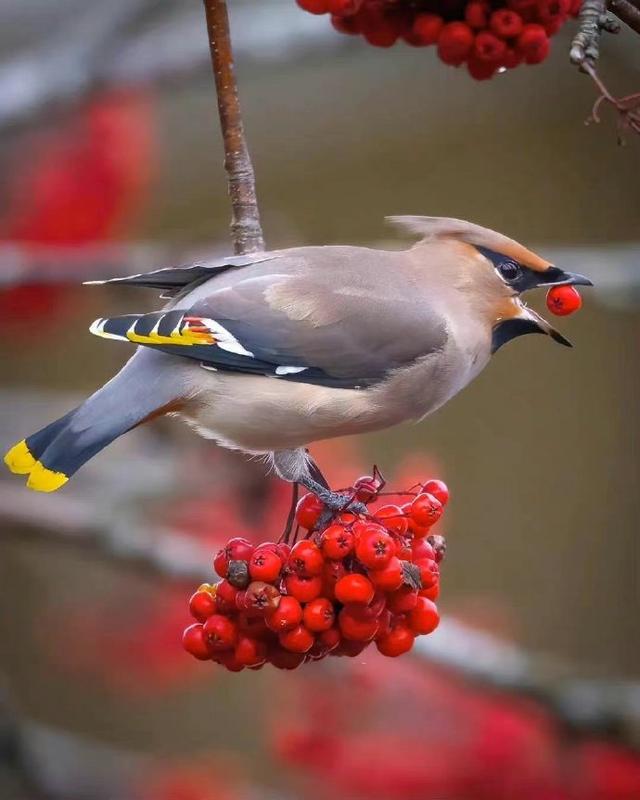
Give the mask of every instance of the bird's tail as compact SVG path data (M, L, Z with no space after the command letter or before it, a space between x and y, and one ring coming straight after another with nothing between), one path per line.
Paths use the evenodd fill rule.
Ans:
M49 492L57 490L85 463L119 436L150 418L179 408L178 388L170 372L145 368L145 359L138 359L136 354L115 377L78 407L15 445L5 455L4 461L11 472L27 476L27 487L38 491Z

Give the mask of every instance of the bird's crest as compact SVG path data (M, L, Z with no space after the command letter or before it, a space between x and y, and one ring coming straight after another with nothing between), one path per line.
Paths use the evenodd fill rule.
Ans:
M420 236L422 240L439 239L455 239L476 246L486 247L513 259L534 271L543 272L553 265L549 262L511 238L492 230L470 222L453 218L417 216L388 216L387 221L399 228L412 234Z

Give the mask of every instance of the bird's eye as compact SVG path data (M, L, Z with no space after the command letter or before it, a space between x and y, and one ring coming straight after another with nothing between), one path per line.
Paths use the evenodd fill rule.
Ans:
M515 261L504 261L499 264L498 269L501 276L505 281L510 282L516 281L522 271L520 267Z

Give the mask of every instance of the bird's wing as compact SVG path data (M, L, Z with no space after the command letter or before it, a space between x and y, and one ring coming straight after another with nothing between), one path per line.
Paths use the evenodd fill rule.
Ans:
M270 253L260 253L242 256L238 255L219 260L186 266L165 268L149 272L101 280L86 281L84 285L102 285L107 284L135 286L160 290L163 298L174 298L184 290L188 290L228 270L247 266L264 262L273 259L274 255Z
M358 282L350 284L347 279L338 282L328 276L271 274L237 281L231 286L215 290L186 307L146 314L98 320L90 327L93 333L110 338L118 338L198 360L207 368L268 375L301 382L348 388L368 386L383 380L390 371L413 363L418 359L442 349L447 337L445 322L413 291L402 291L390 284L387 292L372 292Z

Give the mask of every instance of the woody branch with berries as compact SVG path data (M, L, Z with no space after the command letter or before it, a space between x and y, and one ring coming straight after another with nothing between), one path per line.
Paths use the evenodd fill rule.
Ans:
M400 41L414 47L436 46L439 59L445 64L455 67L465 65L471 77L483 81L522 65L535 65L544 62L550 53L552 37L572 18L578 20L578 29L570 47L570 60L592 78L598 91L598 98L587 121L600 122L599 111L602 104L608 104L617 111L620 137L626 130L640 134L640 93L617 98L612 95L596 71L602 33L619 33L619 20L640 35L640 0L508 0L374 0L297 0L299 7L313 14L330 14L333 27L341 33L362 37L371 45L387 49Z

